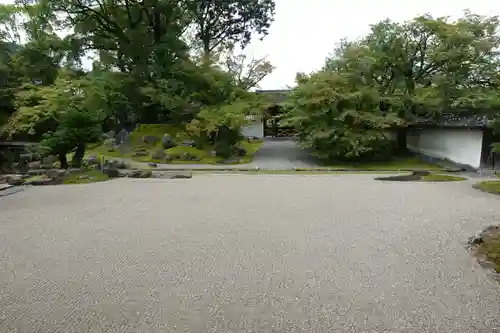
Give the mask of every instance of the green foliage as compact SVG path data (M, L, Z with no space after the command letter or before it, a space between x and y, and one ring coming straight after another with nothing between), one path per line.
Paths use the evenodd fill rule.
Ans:
M500 194L500 181L484 181L479 183L475 186L475 187L489 193L496 194Z
M434 174L429 174L431 175L425 176L422 179L422 181L433 182L440 182L459 181L463 181L467 179L463 177L454 176L450 175Z
M270 25L273 20L275 5L273 0L253 0L239 1L230 0L226 1L196 1L188 2L187 9L188 16L197 42L201 44L204 56L208 58L211 52L222 45L240 43L244 48L250 41L252 34L263 35L267 35Z
M0 121L8 120L4 132L8 137L29 140L43 140L43 146L54 152L75 151L76 161L80 159L86 143L95 139L96 133L102 131L130 129L139 124L167 123L173 127L184 129L185 125L196 119L209 129L199 133L199 141L209 141L208 134L228 129L231 134L227 140L234 141L248 108L242 101L247 98L248 79L244 85L235 68L225 68L205 62L201 63L191 53L197 46L186 42L186 33L194 30L197 41L207 45L209 51L236 44L247 45L252 35L266 35L274 12L274 0L200 2L169 0L157 2L118 1L18 0L15 5L0 5ZM259 62L249 69L252 82L258 81L270 71L271 65ZM98 55L91 71L82 71L81 60L88 50ZM59 38L57 32L63 30L71 33L64 38ZM26 36L26 41L21 44L20 35ZM139 140L137 131L132 140Z
M382 99L374 87L366 86L355 90L349 88L349 81L337 74L323 71L302 79L290 95L286 105L290 116L283 122L297 128L302 146L312 148L317 156L325 160L346 159L354 159L374 154L390 143L388 136L388 130L392 127L399 124L399 119L390 113L384 113L379 110L379 105Z
M497 17L483 17L466 12L459 20L451 21L447 18L418 17L408 22L397 23L387 20L374 25L367 36L356 41L343 41L327 61L323 69L310 75L297 74L297 86L292 92L288 107L289 112L287 121L298 129L300 139L304 146L314 149L317 155L323 158L345 159L372 157L387 145L385 134L389 128L404 127L420 119L438 120L445 113L473 112L496 118L500 104L499 91L500 83L498 71L500 38L497 34L499 22ZM406 142L397 142L406 148Z

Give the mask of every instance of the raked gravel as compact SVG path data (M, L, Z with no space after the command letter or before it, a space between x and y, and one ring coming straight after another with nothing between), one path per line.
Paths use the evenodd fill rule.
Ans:
M98 332L233 332L406 332L500 332L500 288L466 251L467 238L483 227L500 221L500 198L471 189L470 182L424 183L377 182L372 175L214 175L202 174L186 180L142 180L122 179L87 185L32 187L0 199L0 332L41 332L45 333Z

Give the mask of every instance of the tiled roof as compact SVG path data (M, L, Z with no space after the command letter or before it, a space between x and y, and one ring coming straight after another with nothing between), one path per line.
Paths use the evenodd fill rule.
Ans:
M443 114L440 118L436 119L416 119L412 125L429 126L451 127L458 128L483 127L488 127L488 118L483 115L479 115L468 112L450 113L452 112Z

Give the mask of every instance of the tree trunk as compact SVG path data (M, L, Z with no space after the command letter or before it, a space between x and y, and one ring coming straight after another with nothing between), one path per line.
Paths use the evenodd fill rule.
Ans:
M63 152L58 154L59 160L61 165L61 169L68 169L69 166L68 163L66 155L66 152Z
M79 168L82 166L82 162L85 152L85 148L86 150L85 144L79 144L77 147L73 156L72 162L72 166L78 168Z
M401 128L397 130L396 141L397 139L396 144L397 153L400 155L405 155L408 153L407 142L407 129L405 128Z

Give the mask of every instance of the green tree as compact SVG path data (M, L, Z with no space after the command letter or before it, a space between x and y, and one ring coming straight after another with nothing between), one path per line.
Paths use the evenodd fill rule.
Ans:
M326 64L324 70L341 75L354 87L361 90L365 87L374 87L381 98L379 108L383 113L392 112L402 120L398 136L399 147L406 150L406 135L405 126L421 118L438 120L444 113L475 112L490 112L498 107L498 100L495 96L498 88L498 50L500 39L496 34L499 24L497 17L483 17L466 12L460 20L452 21L446 18L436 18L426 15L404 23L395 23L387 20L374 25L369 35L357 41L343 41Z
M381 101L385 101L374 86L352 86L350 81L343 76L336 73L321 71L308 76L304 75L298 77L297 86L290 94L285 106L288 110L288 116L285 120L286 123L297 128L300 141L303 147L312 149L316 156L325 160L352 160L360 158L374 157L390 145L389 132L392 127L400 124L400 119L391 112L382 112L379 107Z
M273 19L275 8L274 0L231 0L225 1L202 0L198 1L188 1L187 9L189 14L189 18L196 39L201 45L205 60L210 58L212 52L222 46L230 44L239 44L243 47L249 43L253 35L266 36Z
M80 78L71 71L62 70L53 85L47 86L36 86L20 91L17 97L18 109L10 119L6 129L7 133L10 137L28 135L37 139L41 139L42 146L46 147L50 152L59 156L61 167L66 168L68 164L66 158L67 154L74 151L75 155L73 159L75 166L80 166L85 150L87 142L95 141L102 132L102 124L107 115L106 105L107 101L105 94L95 81L87 78Z

